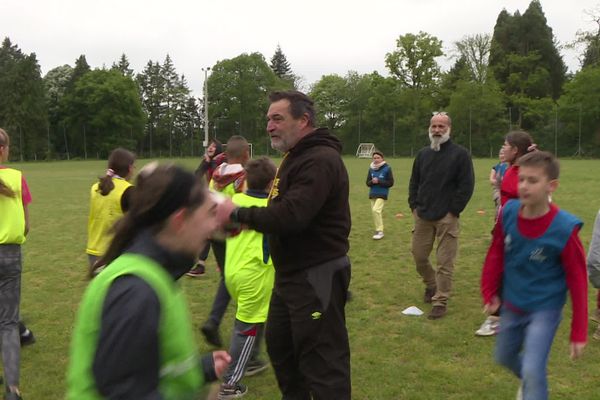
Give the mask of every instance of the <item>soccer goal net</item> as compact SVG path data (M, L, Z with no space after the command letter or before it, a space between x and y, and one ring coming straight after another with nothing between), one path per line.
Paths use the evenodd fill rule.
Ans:
M358 147L356 152L356 156L360 158L371 158L372 154L375 149L375 145L372 143L360 143Z

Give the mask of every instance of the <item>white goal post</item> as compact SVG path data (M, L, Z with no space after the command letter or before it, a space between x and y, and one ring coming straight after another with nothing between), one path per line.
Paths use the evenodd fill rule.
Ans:
M375 149L375 145L372 143L360 143L358 147L356 152L356 156L359 158L371 158L372 154Z

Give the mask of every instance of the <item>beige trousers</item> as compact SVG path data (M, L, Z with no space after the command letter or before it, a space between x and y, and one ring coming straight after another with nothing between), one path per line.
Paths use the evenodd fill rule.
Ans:
M412 252L415 262L417 271L421 276L427 288L436 288L436 292L432 299L432 305L446 305L451 292L454 264L458 249L459 219L455 216L449 213L441 219L436 221L429 221L419 218L416 212L414 212L414 227L412 239ZM437 237L436 260L436 270L432 266L429 257Z
M371 207L373 219L375 227L375 231L379 231L383 232L384 228L382 216L382 211L384 207L386 200L379 198L371 199Z

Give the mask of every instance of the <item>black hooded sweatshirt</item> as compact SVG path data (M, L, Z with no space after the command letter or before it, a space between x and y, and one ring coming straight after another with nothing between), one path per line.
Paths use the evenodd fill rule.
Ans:
M267 208L251 207L237 210L237 220L255 230L268 234L270 248L277 276L282 277L304 269L313 267L346 255L349 249L348 238L351 226L351 218L348 198L349 194L349 178L340 154L342 147L341 142L325 128L320 128L301 139L284 157L275 180L273 192Z

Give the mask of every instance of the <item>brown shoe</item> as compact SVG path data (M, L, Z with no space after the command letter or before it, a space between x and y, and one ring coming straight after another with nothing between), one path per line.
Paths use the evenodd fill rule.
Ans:
M428 316L428 319L432 320L439 319L445 316L447 311L447 309L445 305L440 305L442 306L434 306Z
M432 298L435 294L436 292L436 288L434 287L432 288L426 288L424 294L424 303L432 303Z

